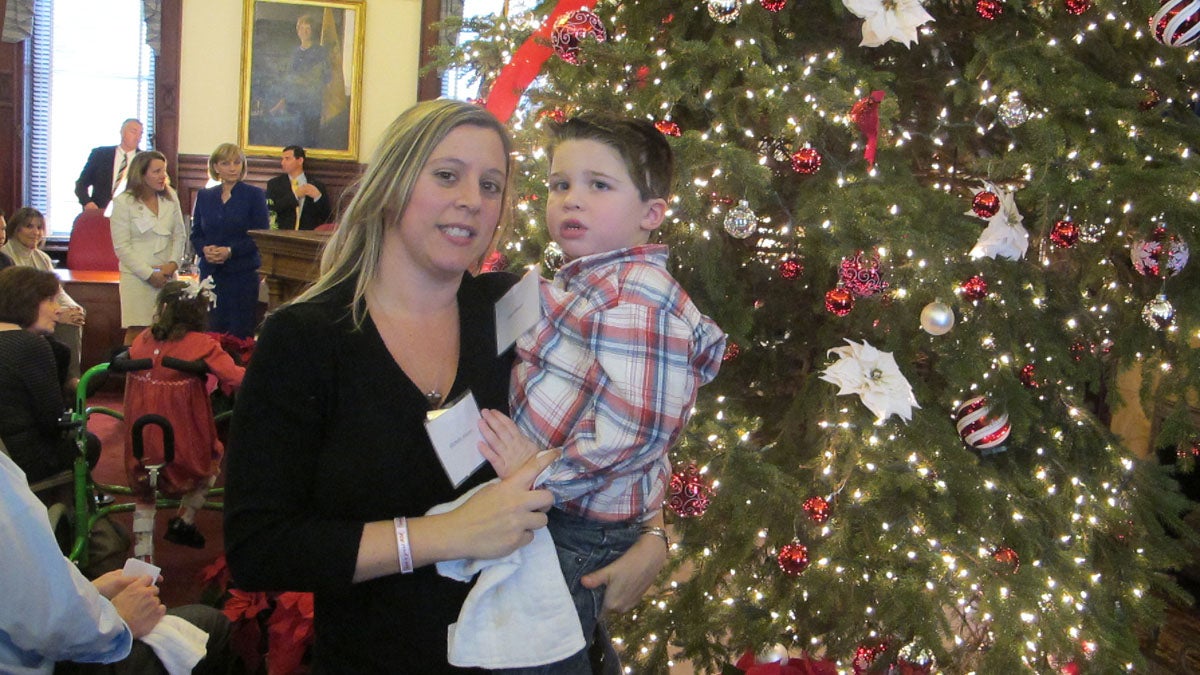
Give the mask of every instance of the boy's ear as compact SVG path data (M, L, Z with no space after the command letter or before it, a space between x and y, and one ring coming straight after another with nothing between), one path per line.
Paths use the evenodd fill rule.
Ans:
M659 198L655 198L648 200L645 204L645 210L641 225L641 229L647 232L655 230L663 223L667 209L667 203L665 199Z

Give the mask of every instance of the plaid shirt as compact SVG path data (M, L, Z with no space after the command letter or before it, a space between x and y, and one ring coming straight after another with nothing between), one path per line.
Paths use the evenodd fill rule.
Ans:
M662 505L671 469L667 452L689 418L698 387L715 378L726 342L722 330L698 310L666 269L667 246L644 245L580 258L563 267L552 282L541 283L542 320L518 340L510 397L513 419L539 447L561 449L561 455L537 479L556 496L556 506L576 515L603 521L642 519Z

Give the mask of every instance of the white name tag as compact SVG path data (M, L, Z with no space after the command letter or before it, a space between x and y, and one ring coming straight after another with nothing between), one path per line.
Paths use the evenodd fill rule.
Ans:
M452 484L457 488L486 461L478 447L483 438L477 426L481 416L476 400L471 392L467 391L449 406L427 413L425 424L427 433L442 465Z
M502 354L514 344L518 337L536 325L542 315L539 291L540 275L539 267L533 265L518 283L511 288L495 305L498 355Z

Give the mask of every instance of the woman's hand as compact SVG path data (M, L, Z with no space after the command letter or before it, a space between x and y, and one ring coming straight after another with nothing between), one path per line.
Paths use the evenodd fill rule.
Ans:
M103 597L111 600L115 597L128 586L137 580L137 577L128 577L124 575L123 570L118 569L109 572L91 581Z
M643 534L627 552L611 564L581 578L581 585L590 589L606 586L603 611L622 613L634 607L657 577L667 559L667 548L662 538L652 534ZM660 512L657 517L646 524L662 528L663 520Z
M158 270L154 270L147 281L154 289L161 289L169 282L169 276Z
M207 262L211 264L221 264L227 261L231 256L231 247L223 246L210 245L203 247L202 251Z
M166 609L159 599L159 588L151 584L150 576L141 576L133 579L131 583L113 597L112 602L118 613L129 627L134 638L141 638L152 630L165 614Z
M538 453L538 447L521 432L520 428L507 416L495 410L485 409L481 411L481 417L478 426L484 441L479 444L478 449L493 467L499 477L503 479L511 475Z
M553 495L547 490L530 490L534 478L555 459L552 452L526 463L509 477L480 489L467 501L452 511L442 515L410 520L409 525L416 565L463 558L488 559L504 556L532 541L534 531L547 525L546 511L553 505ZM440 535L441 541L429 539Z
M79 307L69 306L62 306L56 311L55 315L57 323L78 326L83 326L85 323L85 315L83 309Z
M164 264L160 267L160 270L165 277L169 280L175 275L179 268L177 263L172 261Z

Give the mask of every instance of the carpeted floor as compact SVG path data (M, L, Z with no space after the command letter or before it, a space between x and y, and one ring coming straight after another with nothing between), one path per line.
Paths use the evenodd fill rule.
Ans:
M197 515L197 524L207 541L204 549L195 549L181 546L165 541L162 537L169 519L175 515L173 510L161 510L156 520L155 563L162 568L161 598L169 607L200 602L203 590L198 577L203 568L213 563L223 552L222 516L220 512L205 510ZM124 422L105 415L93 415L89 421L89 429L102 440L102 456L92 476L99 483L124 485L128 483L124 466ZM89 405L97 405L122 410L122 391L118 383L111 383L89 400ZM127 529L131 529L132 513L120 513L112 516ZM127 497L118 501L130 501Z

